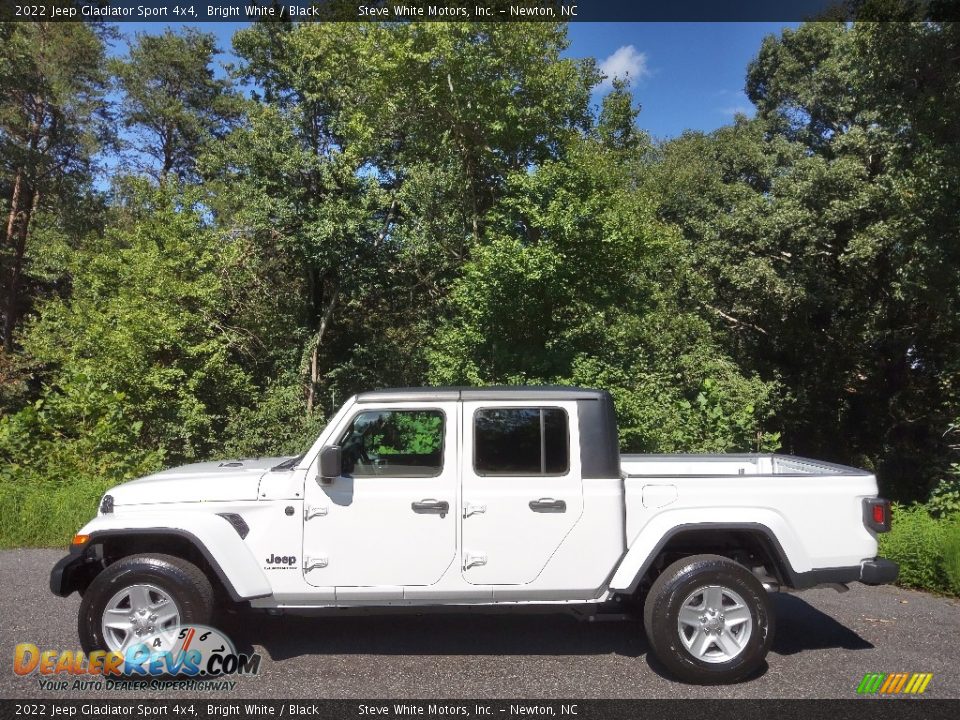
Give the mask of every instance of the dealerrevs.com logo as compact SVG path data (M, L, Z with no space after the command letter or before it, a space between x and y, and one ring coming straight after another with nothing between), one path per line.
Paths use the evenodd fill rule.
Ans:
M915 673L899 672L897 673L866 673L857 688L857 694L876 694L886 696L898 695L902 694L907 695L924 694L933 677L933 673Z
M237 652L232 642L222 633L214 628L198 625L181 625L137 639L127 647L112 651L94 651L88 654L80 651L48 649L42 650L32 643L20 643L15 648L13 670L19 676L36 675L40 690L107 690L184 689L231 690L237 685L231 677L258 675L261 657L258 653L245 654Z

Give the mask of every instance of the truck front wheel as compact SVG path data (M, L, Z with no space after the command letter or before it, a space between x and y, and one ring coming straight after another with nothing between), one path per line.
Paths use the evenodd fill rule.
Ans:
M97 650L123 652L139 642L149 641L151 649L167 650L176 638L176 629L185 624L208 624L213 610L213 588L204 573L194 565L180 558L163 554L145 554L126 557L107 567L93 580L82 598L78 619L78 633L83 650L88 653Z
M774 618L767 593L758 579L742 565L718 555L697 555L684 558L668 566L653 583L644 605L644 625L648 641L654 654L671 673L685 682L700 684L717 684L737 682L748 677L760 668L772 642L774 627Z

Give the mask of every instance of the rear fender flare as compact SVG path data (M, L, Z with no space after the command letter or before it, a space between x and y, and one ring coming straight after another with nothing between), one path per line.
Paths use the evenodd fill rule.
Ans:
M710 520L703 520L703 511L668 511L659 514L646 523L629 544L629 549L614 573L609 586L615 592L629 594L635 591L655 559L671 539L686 531L742 531L760 534L765 537L772 551L778 555L777 559L788 583L792 585L799 574L810 569L809 561L799 542L783 517L772 511L759 509L724 508L719 511L713 508Z

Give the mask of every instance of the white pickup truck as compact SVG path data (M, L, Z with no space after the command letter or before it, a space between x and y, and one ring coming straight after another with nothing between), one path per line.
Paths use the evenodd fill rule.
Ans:
M163 635L186 623L209 624L213 611L227 603L270 613L438 608L564 610L591 618L628 616L629 609L641 607L649 646L678 679L700 683L734 682L752 674L763 661L773 638L774 618L768 592L849 583L883 584L897 578L897 564L877 557L877 533L889 531L889 502L878 498L876 478L867 471L781 455L619 455L613 400L607 392L563 387L398 389L361 393L346 402L307 452L297 457L200 463L163 471L113 488L103 497L97 516L76 534L69 554L54 567L49 584L56 595L82 594L78 629L83 649L123 651L144 636Z

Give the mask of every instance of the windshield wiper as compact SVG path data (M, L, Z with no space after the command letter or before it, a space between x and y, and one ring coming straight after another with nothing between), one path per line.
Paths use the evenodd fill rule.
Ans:
M287 470L291 470L295 468L305 456L305 452L295 457L290 458L271 468L271 471Z

